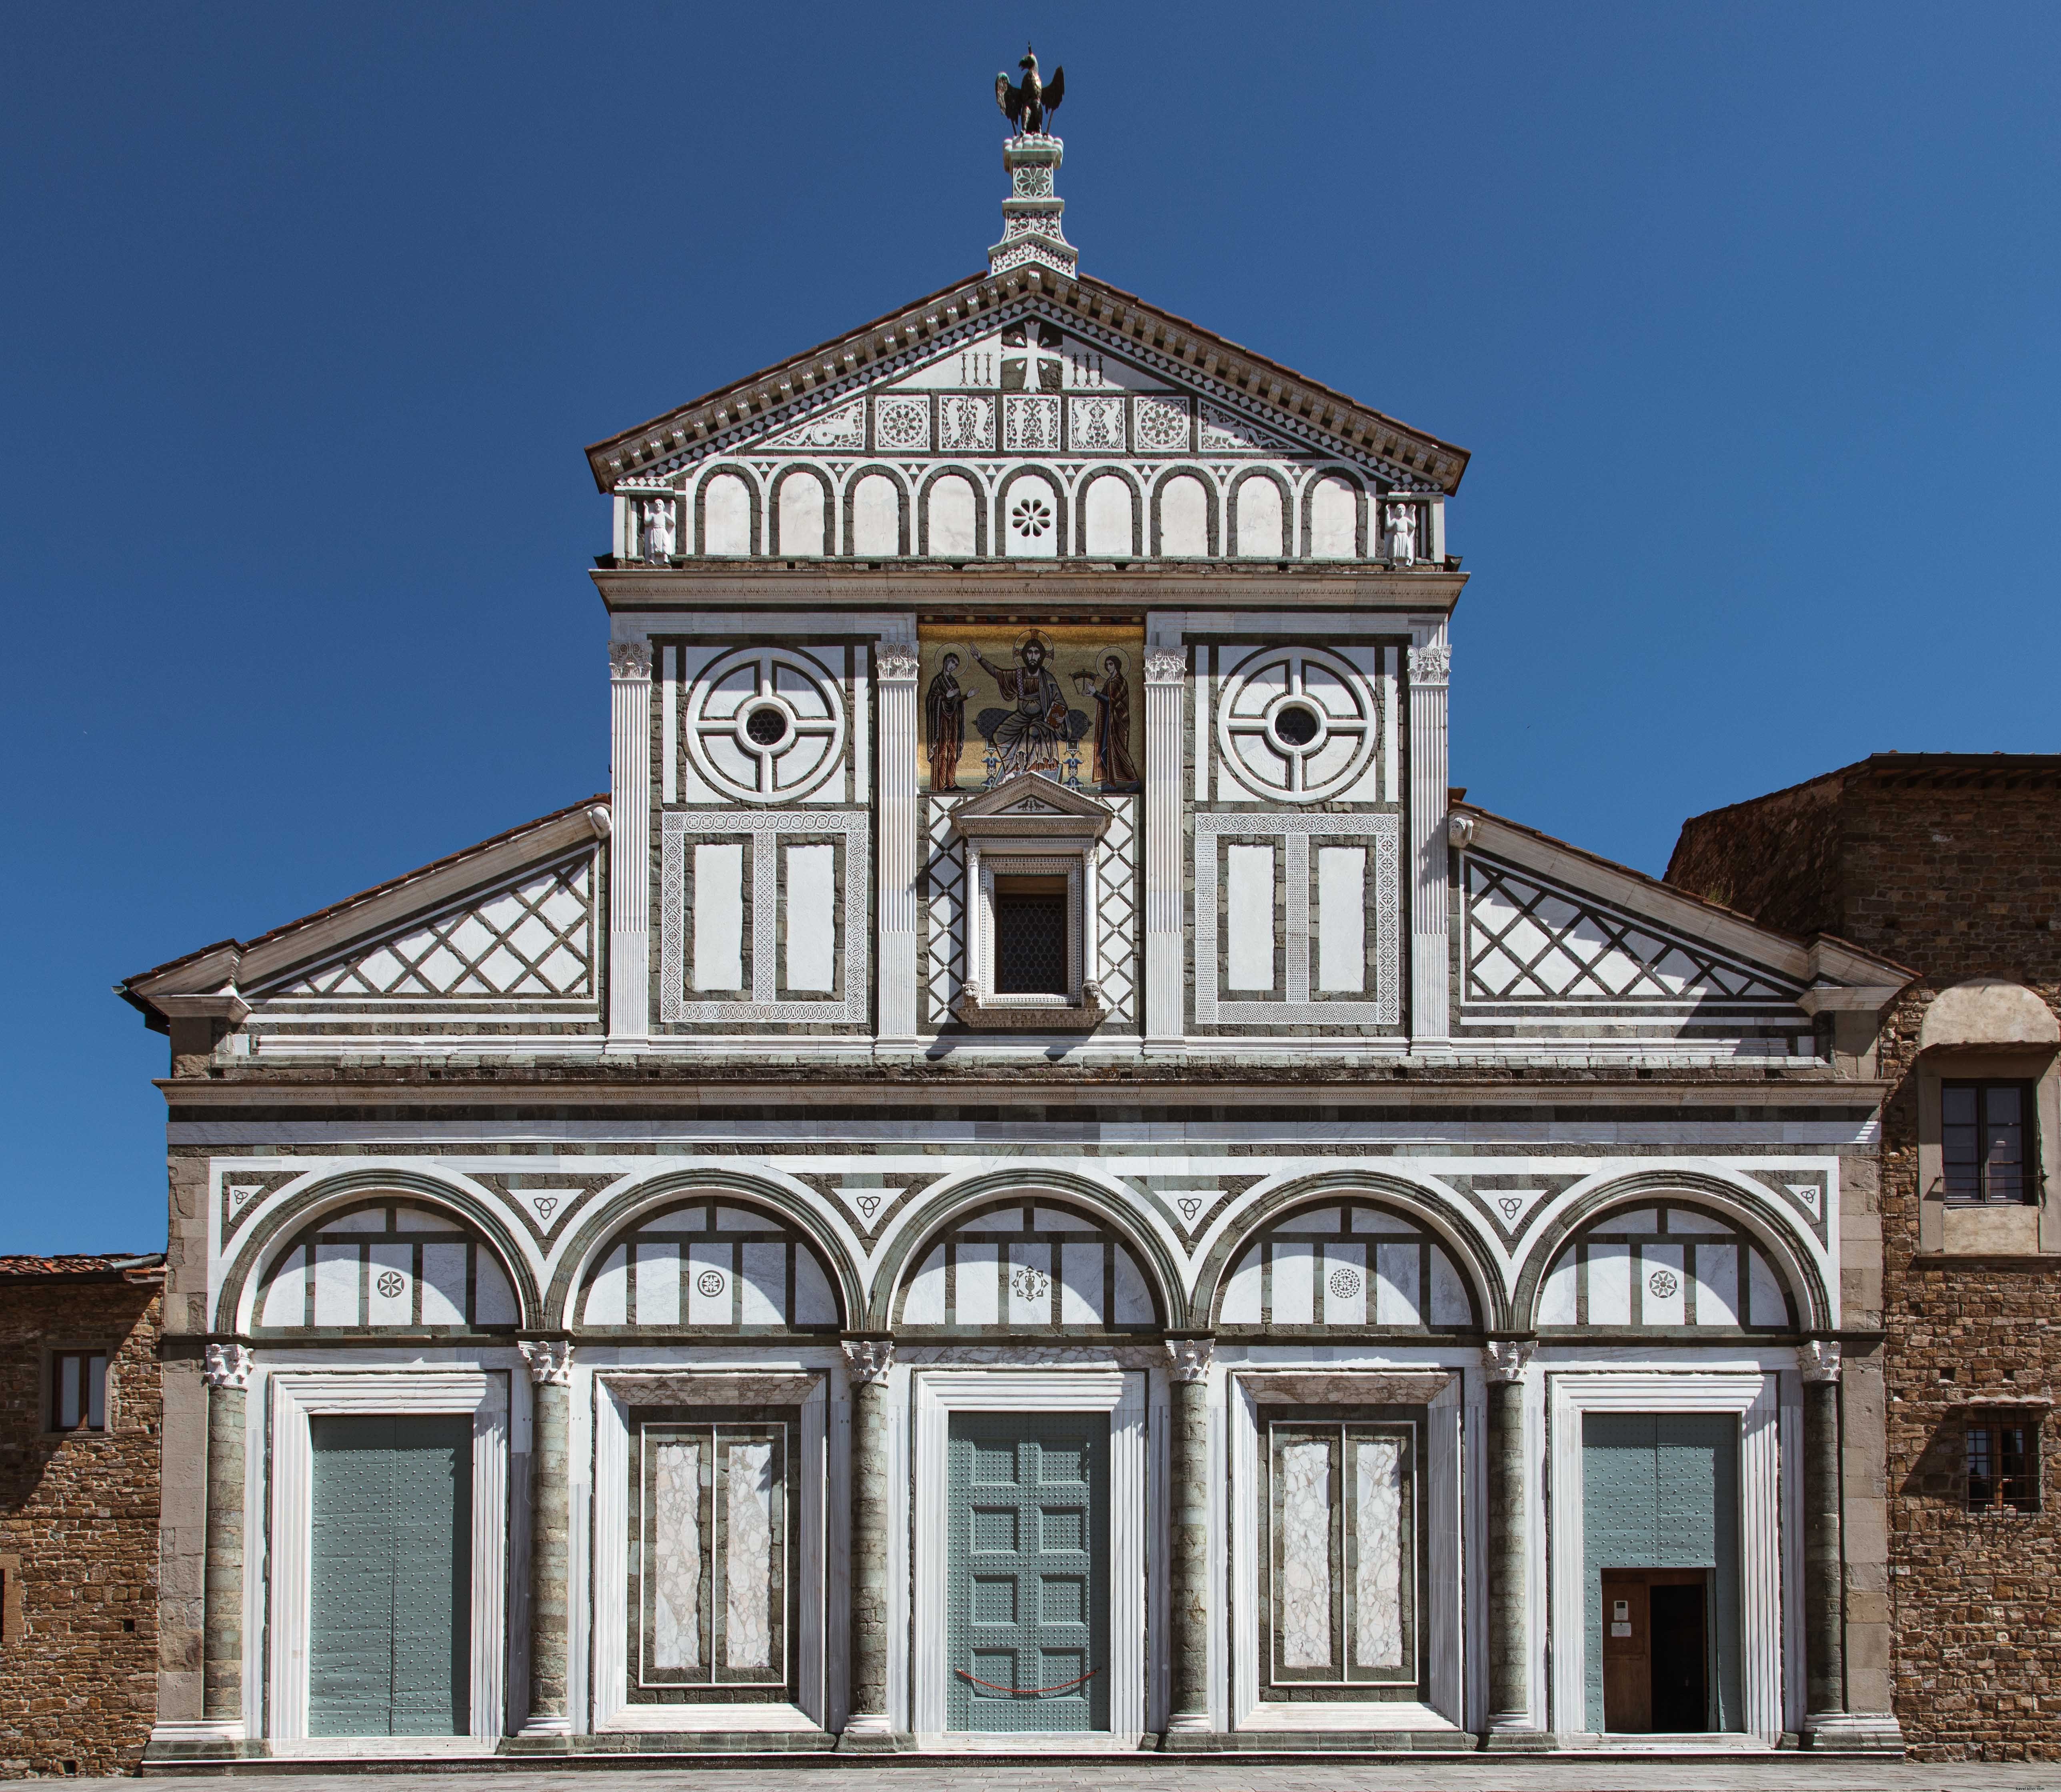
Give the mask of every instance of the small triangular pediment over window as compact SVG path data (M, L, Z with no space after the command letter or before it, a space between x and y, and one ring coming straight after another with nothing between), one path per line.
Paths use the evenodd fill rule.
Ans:
M1051 834L1099 838L1114 820L1114 810L1100 799L1035 772L1022 774L993 788L961 800L952 809L952 829L959 834Z

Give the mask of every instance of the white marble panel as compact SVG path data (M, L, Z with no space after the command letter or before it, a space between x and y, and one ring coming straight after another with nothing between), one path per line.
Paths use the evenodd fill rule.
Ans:
M1781 1285L1763 1254L1756 1248L1750 1247L1750 1323L1757 1326L1776 1326L1787 1322L1787 1307Z
M697 991L738 990L743 985L742 954L743 926L742 882L744 848L741 843L702 842L694 847L693 986Z
M1225 1325L1258 1325L1263 1322L1261 1258L1258 1248L1251 1248L1242 1256L1230 1279L1221 1304L1219 1319Z
M930 556L944 558L970 558L975 554L977 500L970 482L955 474L940 477L929 489L927 498L928 548Z
M1647 1244L1640 1248L1639 1274L1643 1322L1648 1325L1680 1326L1686 1322L1686 1293L1683 1246L1678 1245Z
M1324 993L1363 993L1365 986L1366 848L1323 846L1317 850L1319 989Z
M305 1322L307 1270L301 1251L294 1250L286 1265L275 1276L270 1286L259 1323L266 1326L300 1326Z
M1306 1232L1331 1234L1340 1230L1340 1210L1335 1206L1325 1206L1301 1211L1281 1222L1274 1230L1278 1234Z
M654 1446L652 1506L649 1522L649 1571L653 1578L652 1667L669 1670L692 1668L702 1665L699 1618L702 1569L700 1513L701 1442L694 1440L661 1442Z
M1733 1243L1698 1242L1695 1252L1695 1277L1697 1323L1701 1326L1740 1324L1741 1318L1738 1312L1738 1246Z
M1104 1253L1099 1244L1078 1243L1062 1245L1062 1298L1059 1323L1064 1326L1100 1326L1103 1322L1105 1290L1103 1286Z
M478 1253L474 1271L474 1320L482 1326L517 1323L520 1316L512 1287L503 1270L490 1253L482 1250Z
M1667 1230L1671 1234L1729 1235L1734 1230L1731 1226L1713 1217L1686 1208L1669 1208L1667 1211Z
M1084 553L1093 558L1129 558L1134 554L1134 506L1131 490L1126 480L1111 474L1091 480L1087 490Z
M742 1261L739 1281L740 1322L753 1326L777 1326L785 1323L786 1246L778 1242L752 1242L741 1246Z
M733 1285L735 1246L698 1238L689 1243L685 1277L688 1325L726 1325L733 1322Z
M1315 1308L1315 1272L1318 1246L1309 1241L1280 1238L1274 1244L1272 1263L1271 1320L1275 1324L1308 1324L1317 1322Z
M733 1442L727 1450L726 1463L725 1661L730 1669L772 1666L772 1600L775 1583L772 1514L772 1466L774 1446L770 1442Z
M1163 558L1202 558L1210 552L1207 524L1208 500L1203 486L1199 478L1183 474L1168 480L1158 495L1160 515L1160 553Z
M1377 1246L1377 1302L1375 1323L1385 1326L1415 1326L1423 1323L1420 1258L1419 1247L1414 1244L1383 1244Z
M422 1246L421 1321L427 1326L454 1326L464 1324L466 1280L472 1248L466 1244L435 1243ZM489 1253L481 1250L478 1273L482 1283L491 1267Z
M1357 531L1357 506L1354 489L1341 477L1327 476L1319 481L1311 499L1309 557L1321 559L1351 559L1355 556Z
M1235 991L1268 991L1275 987L1275 851L1271 846L1232 844L1227 848L1227 987ZM1201 974L1211 974L1211 967L1204 966Z
M1282 1666L1291 1669L1323 1668L1332 1665L1331 1550L1331 1499L1329 1445L1319 1440L1286 1442L1280 1450L1280 1486L1278 1520L1281 1534L1276 1595Z
M1465 1326L1472 1322L1473 1311L1464 1282L1450 1256L1443 1250L1435 1246L1431 1254L1432 1285L1431 1305L1432 1325L1438 1326Z
M1556 1261L1545 1282L1539 1301L1537 1323L1541 1326L1573 1326L1578 1322L1576 1252L1569 1249Z
M1129 1251L1119 1246L1114 1253L1116 1276L1115 1307L1115 1323L1129 1325L1151 1322L1155 1314L1151 1292L1139 1267Z
M681 1322L679 1247L677 1241L656 1242L646 1240L635 1244L635 1296L636 1323L641 1326L677 1325Z
M750 495L742 478L733 474L718 474L704 484L702 553L706 555L744 555L751 552Z
M1406 1218L1383 1209L1362 1207L1351 1210L1351 1230L1355 1231L1395 1235L1419 1236L1422 1229Z
M1283 510L1280 490L1270 478L1247 478L1238 488L1236 496L1236 548L1239 557L1279 559L1286 556Z
M892 479L875 473L861 478L853 493L850 551L858 558L875 559L895 557L899 552L899 493Z
M354 1326L358 1323L359 1263L358 1246L318 1245L315 1249L314 1324L318 1326Z
M778 503L779 530L778 551L782 558L821 557L829 552L823 488L817 479L803 473L787 477L780 485Z
M1354 1439L1356 1535L1355 1652L1357 1665L1363 1668L1396 1669L1403 1666L1402 1577L1403 1556L1401 1440L1393 1438Z
M370 1248L366 1310L368 1322L373 1326L404 1326L410 1323L413 1314L413 1246L403 1242L378 1242Z
M954 1284L954 1318L957 1324L995 1324L1000 1322L997 1282L997 1245L991 1242L979 1242L962 1236L957 1243Z
M946 1321L945 1299L945 1252L942 1245L934 1247L925 1257L906 1294L902 1310L902 1322L911 1325L943 1325Z
M794 1310L791 1322L798 1326L835 1324L838 1317L837 1304L826 1275L813 1256L806 1250L798 1250L796 1254L794 1284Z
M1367 1322L1369 1285L1367 1262L1367 1247L1361 1243L1333 1242L1324 1247L1322 1294L1323 1322L1328 1325L1361 1325Z
M715 1209L714 1226L717 1230L757 1230L763 1229L766 1223L765 1216L757 1210L731 1206L719 1206Z
M835 846L827 843L790 846L784 850L786 911L785 970L786 988L790 992L833 992L837 942L835 905Z
M1631 1322L1631 1247L1623 1243L1595 1242L1588 1246L1588 1322L1592 1325L1628 1325Z
M618 1326L626 1322L628 1275L625 1247L618 1246L609 1252L600 1270L590 1282L584 1310L584 1322L589 1325Z

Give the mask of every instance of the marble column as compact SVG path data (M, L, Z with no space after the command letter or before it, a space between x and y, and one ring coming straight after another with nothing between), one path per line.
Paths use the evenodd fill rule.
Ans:
M1805 1740L1815 1746L1845 1746L1845 1702L1839 1404L1842 1362L1838 1342L1811 1340L1800 1352L1803 1399L1803 1585L1806 1670Z
M919 962L917 880L920 860L919 800L917 790L918 658L912 644L882 642L874 654L878 734L878 1046L891 1052L911 1050L916 1046Z
M650 1032L649 948L650 886L651 650L647 641L611 642L611 843L609 857L609 1043L636 1045L647 1039Z
M1448 684L1451 655L1443 620L1433 630L1420 631L1407 656L1409 682L1409 829L1411 844L1411 1034L1414 1049L1428 1048L1437 1053L1449 1050L1451 981L1448 902Z
M245 1735L243 1702L245 1505L246 1460L246 1395L253 1363L250 1350L239 1342L207 1344L202 1374L208 1390L208 1430L205 1550L202 1722L221 1740L239 1740Z
M1177 647L1156 647L1145 654L1144 818L1145 1031L1147 1045L1179 1046L1184 1036L1186 958L1182 791L1183 694L1187 673L1187 655Z
M846 1720L837 1746L846 1751L887 1751L898 1746L888 1703L891 1458L890 1369L894 1344L885 1338L845 1341L853 1402L850 1438L852 1505L849 1554L850 1594L850 1694Z
M1164 1747L1174 1750L1213 1746L1213 1728L1209 1710L1208 1646L1211 1578L1209 1547L1209 1393L1214 1342L1205 1337L1168 1341L1171 1399L1169 1505L1172 1520L1169 1570L1171 1689Z
M1492 1750L1543 1749L1551 1744L1529 1709L1529 1630L1527 1606L1527 1466L1524 1437L1525 1378L1535 1346L1530 1342L1495 1340L1486 1347L1487 1483L1487 1538L1489 1724L1483 1746Z
M560 1339L519 1342L533 1386L530 1616L530 1710L518 1740L532 1747L563 1747L571 1732L568 1695L570 1552L569 1424L571 1343Z

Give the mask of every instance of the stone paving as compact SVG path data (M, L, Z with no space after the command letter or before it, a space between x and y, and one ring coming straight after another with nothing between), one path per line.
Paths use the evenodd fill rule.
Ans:
M689 1781L696 1792L2061 1792L2061 1762L1923 1762L1875 1758L1827 1758L1786 1754L1737 1758L1675 1758L1591 1755L1530 1762L1473 1758L1386 1762L1308 1759L1251 1764L1128 1757L1026 1765L958 1758L949 1763L906 1758L863 1767L805 1761L750 1766L665 1766L633 1771L594 1768L510 1770L482 1762L468 1770L345 1774L266 1771L246 1778L182 1777L182 1792L650 1792Z

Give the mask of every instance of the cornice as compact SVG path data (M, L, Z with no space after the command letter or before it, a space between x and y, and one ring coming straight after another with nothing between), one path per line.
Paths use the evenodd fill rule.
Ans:
M1439 570L1399 570L1336 563L1209 562L1171 566L1165 561L1033 562L1009 559L943 563L918 559L762 561L741 558L666 568L640 565L592 568L590 576L610 611L796 607L814 610L974 607L1106 610L1207 609L1449 612L1456 606L1469 574Z

